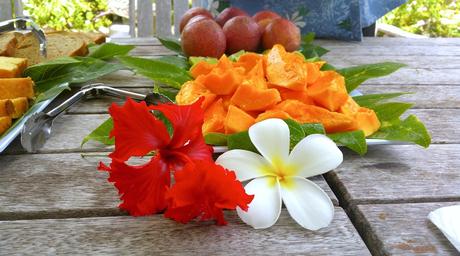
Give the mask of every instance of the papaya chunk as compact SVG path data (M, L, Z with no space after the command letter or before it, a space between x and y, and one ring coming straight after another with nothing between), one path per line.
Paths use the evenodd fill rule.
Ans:
M279 92L275 89L260 89L254 86L247 84L243 84L237 88L231 99L231 104L237 106L245 111L261 111L272 107L281 100Z
M324 108L313 105L307 105L299 101L293 100L285 100L277 105L275 108L284 111L294 118L297 122L304 123L322 123L327 133L331 133L357 130L357 126L355 122L353 117L350 117L341 113L332 112Z
M230 134L239 132L244 131L249 129L249 127L255 123L255 119L250 115L244 111L235 106L231 105L230 105L226 116L224 125L225 127L225 132L226 134Z
M339 108L338 112L343 114L351 116L356 114L358 111L360 107L354 100L353 98L349 96L346 102Z
M201 107L202 109L206 109L214 100L216 97L216 95L210 92L204 85L197 81L188 81L182 85L181 89L176 96L176 100L177 104L181 105L185 105L192 104L202 96L204 97Z
M192 77L196 79L198 76L202 75L206 75L210 73L216 65L217 64L212 64L205 61L201 61L194 65L190 70Z
M379 129L381 124L377 116L373 110L363 107L359 107L359 109L355 116L355 119L357 124L357 128L358 130L362 130L364 132L365 136L369 136L375 132Z
M343 76L338 73L334 71L321 71L321 75L314 83L309 86L307 91L309 96L313 99L316 105L323 107L331 111L336 111L348 100L349 96L345 86L345 81Z
M246 73L250 72L258 63L261 63L262 65L262 72L264 68L263 65L263 56L256 53L248 52L249 53L245 53L239 57L238 61L235 64L235 66L242 67L244 68Z
M295 91L288 89L282 88L278 88L279 93L280 93L282 101L283 100L289 100L287 99L297 100L305 104L309 105L313 105L314 103L313 99L308 95L307 91Z
M255 121L258 122L271 118L277 118L285 120L288 119L293 119L289 114L284 111L276 109L270 109L272 110L268 110L258 115Z
M223 103L222 99L218 99L218 100L213 102L206 110L204 113L204 123L202 127L202 130L203 134L207 134L211 132L217 132L221 133L225 132L224 124L226 116L226 112Z
M274 45L272 49L268 53L265 57L267 65L266 70L266 74L268 82L275 85L288 88L294 90L303 90L306 88L308 71L305 67L305 61L303 57L299 55L294 53L290 53L286 52L284 48L280 45Z

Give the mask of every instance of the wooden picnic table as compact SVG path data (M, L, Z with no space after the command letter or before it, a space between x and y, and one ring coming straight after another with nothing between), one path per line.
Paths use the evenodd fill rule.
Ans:
M370 80L361 86L362 93L415 92L400 98L416 104L409 113L417 115L427 126L432 135L433 143L427 150L415 145L383 145L370 147L368 154L362 157L345 149L343 165L321 177L315 177L316 182L333 198L336 214L330 226L315 232L303 229L293 221L284 209L276 225L266 230L255 230L241 222L234 212L227 213L228 226L221 227L208 223L179 224L160 215L141 217L131 217L117 208L119 201L116 189L106 181L107 173L96 171L97 162L109 160L105 156L111 149L92 142L80 148L81 139L108 117L107 108L111 102L122 102L111 98L87 100L76 105L54 123L54 134L37 154L26 154L17 140L0 156L0 254L58 254L179 255L183 254L214 255L306 254L313 255L458 255L455 249L435 226L426 218L429 212L440 207L460 203L460 94L460 39L433 39L365 38L363 42L317 41L331 51L324 57L338 67L385 61L405 62L409 66L385 78ZM152 81L125 70L107 76L98 81L145 94L152 88ZM138 45L131 54L150 57L173 54L151 39L135 39L122 42Z

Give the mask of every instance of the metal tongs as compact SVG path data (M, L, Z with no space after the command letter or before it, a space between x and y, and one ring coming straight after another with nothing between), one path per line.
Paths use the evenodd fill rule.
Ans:
M42 56L46 57L47 53L47 44L46 37L44 32L31 18L27 17L20 17L0 22L0 33L12 31L31 31L38 40L40 48L40 52Z
M146 101L147 104L152 105L162 102L170 102L170 100L161 94L154 93L150 93L146 95L136 93L114 88L101 83L97 83L82 87L78 92L58 106L48 112L40 112L31 116L25 123L21 133L21 144L27 152L35 152L43 146L47 139L51 136L53 121L62 113L67 109L84 98L99 97L104 95L107 96L111 96L124 99L129 97L135 100Z

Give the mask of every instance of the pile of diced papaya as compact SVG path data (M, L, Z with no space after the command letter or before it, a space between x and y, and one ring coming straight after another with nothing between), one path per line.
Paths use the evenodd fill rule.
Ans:
M185 82L176 97L177 104L190 104L203 97L202 107L205 112L205 119L202 133L207 134L212 132L230 134L247 130L254 123L270 118L292 119L300 123L322 123L327 133L361 130L368 136L379 129L380 123L374 111L360 106L348 94L345 85L344 77L335 71L320 71L324 61L308 62L299 52L288 52L280 45L276 45L263 55L250 52L242 54L235 63L223 55L216 64L205 61L198 62L189 71L195 80Z

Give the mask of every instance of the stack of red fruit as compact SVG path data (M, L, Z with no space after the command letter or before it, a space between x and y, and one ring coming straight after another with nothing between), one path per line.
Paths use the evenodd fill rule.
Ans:
M300 46L300 30L295 24L272 11L266 10L260 11L251 17L244 11L235 7L230 7L223 10L216 18L207 10L200 7L195 7L187 11L183 16L180 23L181 40L184 53L188 56L193 56L220 57L223 53L232 54L241 50L250 51L254 52L260 49L271 49L274 44L282 44L287 51L292 51L297 50Z

